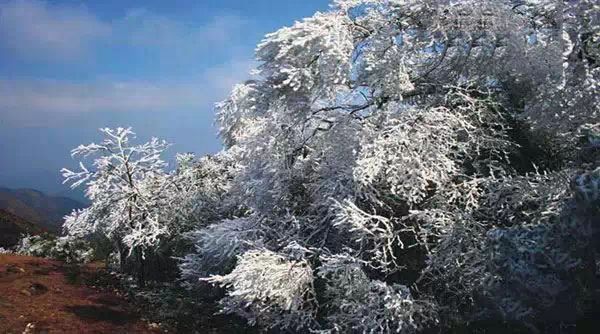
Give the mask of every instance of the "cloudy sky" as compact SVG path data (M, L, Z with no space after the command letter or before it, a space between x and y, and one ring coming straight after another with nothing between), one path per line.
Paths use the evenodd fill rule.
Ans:
M170 153L186 151L202 154L218 151L220 147L213 121L213 104L226 96L233 84L248 77L249 70L254 66L253 49L265 34L328 7L328 0L105 0L101 1L49 0L0 0L0 186L17 187L30 187L53 193L61 192L59 168L76 164L69 154L70 149L79 144L98 140L97 129L101 127L133 126L140 139L157 136L174 143Z

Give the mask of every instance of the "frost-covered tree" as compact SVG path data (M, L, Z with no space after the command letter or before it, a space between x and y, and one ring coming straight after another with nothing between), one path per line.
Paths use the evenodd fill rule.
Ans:
M257 48L256 78L234 87L230 97L217 105L218 121L226 148L221 154L231 160L224 200L233 211L191 234L197 250L186 257L181 267L187 280L217 274L208 280L229 289L222 303L225 312L237 313L267 328L331 332L413 332L432 327L443 328L489 322L533 330L550 321L571 323L586 310L583 301L592 295L590 275L598 260L593 239L598 212L600 29L600 8L595 0L568 1L546 0L335 0L330 9L267 35ZM290 282L286 275L292 271L302 280Z
M316 304L313 300L315 294L313 284L313 270L306 259L296 259L292 256L277 253L267 250L254 249L246 252L239 256L238 263L230 273L224 276L212 276L209 281L231 289L227 296L221 302L223 312L241 313L252 325L256 323L282 329L299 330L305 327L309 327L315 322Z
M146 254L153 251L158 245L174 231L171 216L165 214L175 192L165 170L166 164L160 157L169 144L154 138L146 143L136 145L131 142L135 135L130 128L121 128L113 129L105 128L100 130L104 135L104 140L98 144L81 145L72 151L72 155L93 158L93 168L80 163L81 170L76 172L66 169L62 170L66 182L70 182L72 187L85 186L85 194L92 204L87 208L76 211L66 217L64 227L67 235L83 237L95 234L106 236L113 244L120 257L121 267L125 265L126 257L135 256L136 270L140 284L144 284Z
M162 157L169 144L155 138L146 143L134 144L135 135L130 128L100 129L105 138L100 144L81 145L72 151L73 156L80 156L93 161L92 168L80 163L81 171L62 170L66 183L71 183L72 187L85 186L85 194L92 204L86 209L77 210L65 217L64 229L68 237L92 239L97 248L102 248L101 253L115 251L122 271L136 273L142 285L149 274L151 279L168 279L176 276L175 257L184 256L190 247L187 233L200 226L206 226L221 219L230 218L238 211L244 212L235 201L227 200L224 196L231 186L232 160L227 153L198 159L192 154L177 154L176 159L176 168L169 171ZM107 241L113 245L106 248Z

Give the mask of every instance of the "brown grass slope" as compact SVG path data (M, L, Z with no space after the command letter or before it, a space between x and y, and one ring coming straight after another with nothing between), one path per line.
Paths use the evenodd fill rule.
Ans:
M35 326L32 333L156 333L160 331L150 326L140 318L139 314L125 298L112 291L102 290L86 284L88 280L97 275L100 268L90 265L81 268L67 265L59 261L15 255L0 255L0 333L21 333L29 323Z

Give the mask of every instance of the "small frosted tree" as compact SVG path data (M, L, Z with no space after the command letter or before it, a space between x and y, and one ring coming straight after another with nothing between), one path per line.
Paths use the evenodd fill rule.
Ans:
M161 155L168 146L166 142L154 138L146 143L135 145L131 142L135 135L130 128L111 129L105 128L100 130L106 138L99 144L82 145L72 150L72 155L87 158L93 158L93 167L89 168L80 162L81 170L76 172L68 169L62 170L66 182L71 183L71 187L85 186L85 194L91 202L90 207L77 211L66 217L64 228L67 234L81 237L96 233L106 236L112 242L120 257L122 270L128 256L134 256L139 283L143 285L145 281L144 274L146 270L144 266L146 253L151 252L171 231L169 217L164 214L172 197L171 188L165 169L166 163L161 159Z

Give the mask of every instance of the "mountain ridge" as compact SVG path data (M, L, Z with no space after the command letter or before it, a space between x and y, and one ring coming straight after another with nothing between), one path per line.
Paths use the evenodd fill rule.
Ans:
M31 234L33 235L47 232L47 230L40 226L27 221L20 217L15 215L14 214L3 209L0 209L0 247L5 247L3 248L11 247L17 244L21 236L25 234Z
M0 187L0 208L31 223L38 225L49 231L56 233L61 232L63 217L75 209L80 209L85 207L85 205L71 198L60 196L48 195L41 191L30 188L13 189L4 187Z

